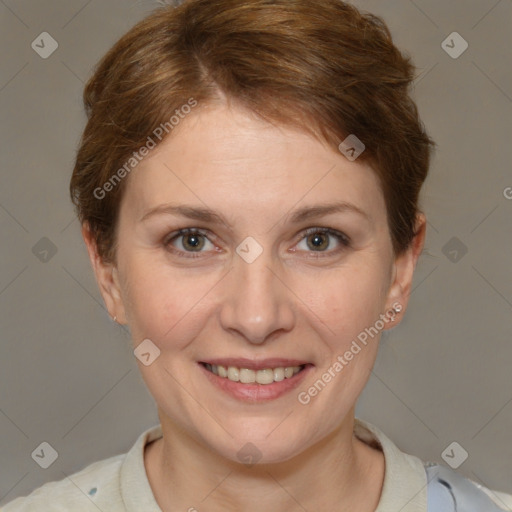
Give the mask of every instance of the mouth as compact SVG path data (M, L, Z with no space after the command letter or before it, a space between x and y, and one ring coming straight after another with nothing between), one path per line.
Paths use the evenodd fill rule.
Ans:
M244 359L224 359L222 360L201 361L199 364L208 380L221 390L239 400L254 402L265 401L275 399L294 389L305 377L315 365L298 360L276 359L261 361L256 361Z
M291 378L305 369L307 364L288 366L269 367L260 369L253 369L244 367L232 366L234 365L227 366L218 364L200 363L210 372L219 377L227 379L233 382L238 382L244 384L254 384L267 385L282 381Z

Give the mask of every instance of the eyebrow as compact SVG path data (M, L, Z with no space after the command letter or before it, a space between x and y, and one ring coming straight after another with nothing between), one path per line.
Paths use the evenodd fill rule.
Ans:
M223 225L231 229L234 228L229 222L216 212L206 207L199 207L188 205L163 204L150 209L144 213L139 222L144 221L151 217L163 214L181 216L211 224ZM345 202L337 202L335 203L323 204L303 207L292 212L289 222L293 224L297 224L305 221L335 213L356 213L372 224L372 219L368 213L353 204ZM289 217L289 214L284 217Z

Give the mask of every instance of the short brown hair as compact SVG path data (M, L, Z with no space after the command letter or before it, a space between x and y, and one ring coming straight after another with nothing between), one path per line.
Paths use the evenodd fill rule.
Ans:
M348 135L355 134L367 147L359 158L370 163L379 178L385 200L393 249L397 255L407 249L414 237L419 193L428 172L431 150L435 144L426 133L409 90L415 70L410 58L394 45L389 30L382 19L338 0L189 0L177 7L168 6L157 9L127 32L99 62L84 91L84 104L88 119L79 147L70 186L70 192L80 220L88 223L100 254L106 261L114 261L117 218L126 180L122 180L99 200L95 191L102 187L133 153L144 145L157 126L167 123L174 113L193 98L201 105L225 97L270 122L297 127L328 143L335 150Z

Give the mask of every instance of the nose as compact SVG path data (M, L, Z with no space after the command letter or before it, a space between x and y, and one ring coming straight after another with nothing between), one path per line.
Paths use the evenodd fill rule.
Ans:
M239 256L235 254L233 266L224 284L224 295L220 313L220 321L223 328L245 338L247 342L254 344L261 344L275 335L278 331L287 332L294 327L296 316L296 309L294 305L294 295L291 289L287 286L285 274L280 265L273 264L270 251L265 251L250 263Z

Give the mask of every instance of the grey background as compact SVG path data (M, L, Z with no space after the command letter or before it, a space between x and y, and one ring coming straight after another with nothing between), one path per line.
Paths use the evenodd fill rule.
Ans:
M139 374L127 331L111 322L99 295L67 194L75 151L85 120L81 102L82 88L94 65L121 35L156 6L158 2L118 0L0 0L1 33L0 100L1 115L0 266L0 505L29 492L48 481L59 480L93 462L128 450L142 431L158 422L156 407ZM425 460L444 462L440 454L455 440L470 454L457 471L491 488L512 493L512 346L511 199L512 194L511 149L512 100L511 45L512 1L362 0L353 3L363 9L384 16L398 45L410 53L419 69L414 93L425 125L439 145L421 200L429 221L426 247L418 265L410 306L401 325L383 337L376 367L358 405L357 415L379 426L401 449ZM30 455L43 440L53 445L60 457L47 469L41 469ZM30 45L45 30L60 46L48 59L42 59ZM440 45L455 30L469 43L469 48L455 60Z

